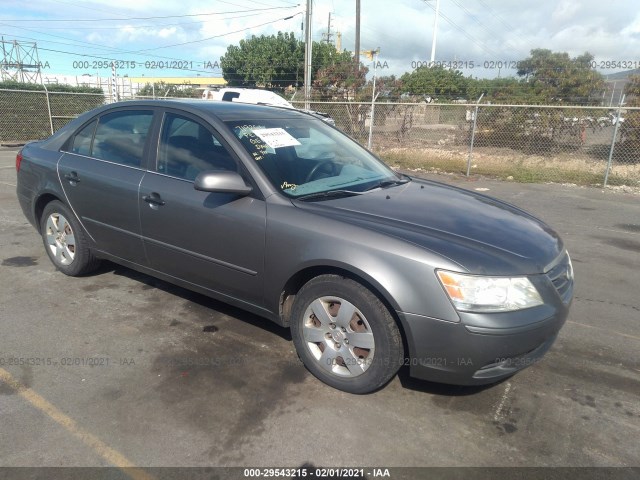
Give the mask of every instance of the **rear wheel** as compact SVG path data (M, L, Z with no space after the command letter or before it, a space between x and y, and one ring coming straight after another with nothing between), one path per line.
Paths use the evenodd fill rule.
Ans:
M353 280L335 275L323 275L308 282L296 296L292 311L291 327L293 340L300 358L311 373L330 386L351 393L366 393L377 390L388 382L397 372L404 357L401 337L397 324L384 304L369 290Z
M57 269L70 276L78 276L94 270L100 264L88 247L85 235L79 223L69 208L59 201L52 201L45 207L41 220L41 232L45 249L50 259Z

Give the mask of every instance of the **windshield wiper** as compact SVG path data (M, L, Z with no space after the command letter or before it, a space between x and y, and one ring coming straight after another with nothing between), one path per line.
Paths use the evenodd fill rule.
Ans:
M382 188L391 186L396 185L401 185L407 183L412 180L408 176L403 179L389 179L381 180L365 190L365 191L369 191L378 188Z
M351 196L357 195L361 195L363 193L349 190L339 189L335 189L337 190L332 190L321 192L310 193L308 194L295 197L296 200L300 200L304 201L307 200L320 199L335 198Z

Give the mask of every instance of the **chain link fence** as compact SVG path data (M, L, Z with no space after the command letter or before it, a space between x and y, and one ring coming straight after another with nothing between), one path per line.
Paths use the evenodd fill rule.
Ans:
M348 103L320 102L310 104L311 109L329 114L336 121L336 126L364 145L370 144L372 149L391 165L414 170L439 171L487 175L524 182L555 182L588 185L640 185L640 108L574 107L466 104L390 103L375 103L373 126L371 122L371 103ZM303 103L296 103L302 109Z
M619 185L640 186L640 108L574 107L467 104L402 103L377 102L371 118L371 103L345 102L319 102L311 104L311 109L329 114L335 121L337 127L377 153L391 165L416 171L454 172L465 174L480 174L524 182L553 182L589 185ZM108 98L100 94L13 90L0 90L0 143L18 143L46 137L81 113L109 102ZM295 106L302 108L304 103L294 102Z
M108 102L104 94L96 94L0 89L0 143L22 143L27 141L45 138L82 113Z

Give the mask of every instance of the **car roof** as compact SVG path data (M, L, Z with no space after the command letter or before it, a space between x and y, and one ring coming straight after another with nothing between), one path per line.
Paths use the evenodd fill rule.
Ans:
M173 108L219 121L238 121L251 122L277 118L316 119L313 115L297 110L282 107L207 100L193 99L160 99L158 100L133 100L117 102L99 107L82 114L57 131L50 137L40 142L41 147L52 150L59 150L66 140L83 124L91 118L122 108L128 109L157 107L166 108Z
M217 101L197 99L173 99L169 100L163 99L161 100L141 100L117 102L108 106L105 110L110 108L127 107L171 107L195 113L200 113L214 116L223 121L244 120L248 121L271 118L308 118L312 116L300 111L278 106L249 104L239 102Z

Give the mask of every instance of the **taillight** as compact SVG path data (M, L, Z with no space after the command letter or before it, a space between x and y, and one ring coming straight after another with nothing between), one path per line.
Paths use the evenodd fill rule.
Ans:
M19 172L21 164L23 158L22 153L22 151L19 151L16 156L16 171Z

